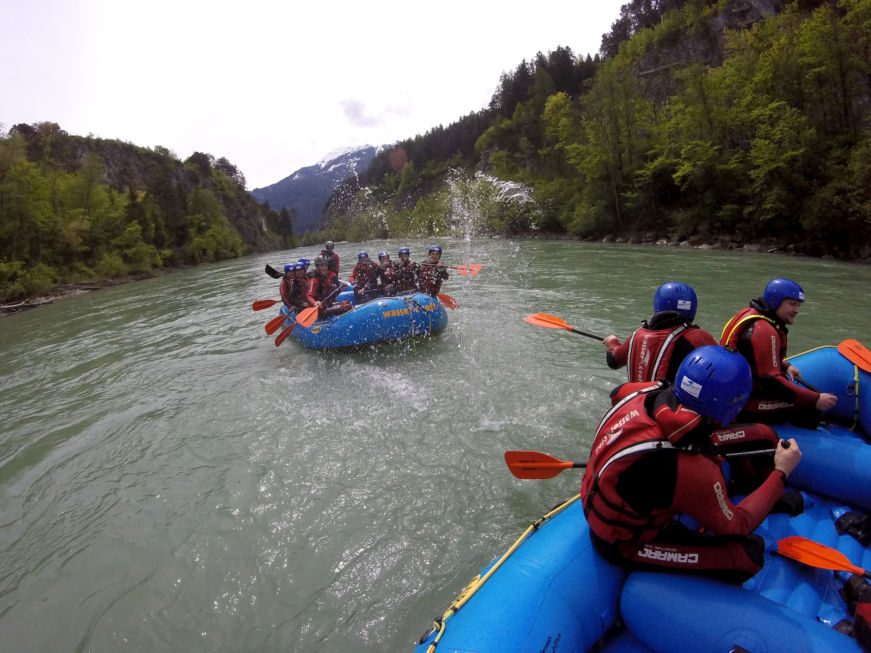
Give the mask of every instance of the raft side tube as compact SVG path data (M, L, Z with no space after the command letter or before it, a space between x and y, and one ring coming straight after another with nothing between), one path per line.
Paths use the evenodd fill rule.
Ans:
M603 560L592 548L581 502L578 500L542 525L524 542L457 612L445 620L445 629L436 651L474 651L478 653L504 653L508 651L552 651L581 653L592 647L613 624L618 614L617 599L626 571ZM437 635L433 633L414 651L425 653Z
M651 572L633 572L627 580L621 595L621 614L628 628L643 643L660 652L690 650L700 653L711 653L744 649L756 653L860 653L861 649L856 641L833 629L766 598L757 595L741 587L701 577Z

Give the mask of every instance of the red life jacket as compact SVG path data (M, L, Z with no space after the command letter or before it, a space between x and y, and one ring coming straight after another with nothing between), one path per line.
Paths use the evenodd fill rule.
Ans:
M738 342L743 332L757 320L765 320L771 324L778 337L777 349L779 356L776 367L785 359L787 348L787 336L775 321L760 312L755 308L747 307L730 319L724 327L720 341L720 345L738 349Z
M418 289L429 294L434 296L440 292L441 285L443 280L448 279L448 273L444 267L440 268L436 265L425 263L418 266L417 279L417 283Z
M640 514L634 511L618 492L617 487L621 473L645 454L654 450L676 449L660 425L645 409L645 401L651 393L657 393L668 387L665 382L653 383L627 383L620 387L612 397L613 407L603 418L598 427L581 492L586 517L591 530L600 538L610 543L623 542L642 542L652 540L674 516L674 510L656 509L648 514ZM699 415L681 406L685 415L679 419L688 427L699 422ZM685 434L687 428L681 427L672 432L679 438ZM680 414L668 410L670 419Z
M392 279L397 291L414 290L416 287L416 278L418 266L416 262L410 260L406 263L400 262L393 267Z
M363 290L370 286L375 286L380 266L369 260L366 264L358 263L355 267L349 280L354 284L358 290Z
M313 304L316 302L321 302L339 285L337 276L334 272L328 271L326 276L317 275L309 279L308 292L307 296L309 301Z
M296 310L304 306L306 299L307 287L308 285L305 280L301 280L295 277L291 280L283 279L280 285L280 294L285 305L290 308Z
M674 351L674 347L681 335L691 327L685 323L678 325L671 329L662 329L654 330L643 327L636 330L631 336L627 364L628 378L630 382L649 382L665 377Z

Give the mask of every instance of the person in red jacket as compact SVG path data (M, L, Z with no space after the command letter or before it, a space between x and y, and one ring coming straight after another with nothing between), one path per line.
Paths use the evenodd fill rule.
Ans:
M339 274L339 256L334 251L334 242L329 240L325 242L324 248L321 252L321 255L326 261L330 270L337 275Z
M777 447L771 466L757 488L735 505L727 494L727 484L719 465L721 458L711 453L705 453L717 426L731 423L746 401L753 383L748 363L738 354L712 344L696 349L679 365L674 386L664 380L654 383L626 383L612 392L612 407L600 421L582 486L581 495L593 545L601 556L617 565L640 569L697 572L740 584L760 570L764 560L764 541L752 533L783 495L785 480L799 462L802 455L794 439ZM696 521L707 533L690 530L674 518L683 513ZM777 437L762 424L762 437Z
M337 305L333 305L333 299L345 285L339 281L335 273L328 266L328 262L321 256L315 258L315 276L308 279L308 284L307 300L314 306L318 307L318 320L336 316L346 312L352 308L350 302L344 301Z
M822 413L835 405L837 398L834 394L816 392L798 385L793 381L801 379L800 371L786 361L788 325L793 323L806 296L800 285L788 279L776 278L768 283L762 297L751 300L749 307L740 311L727 322L721 335L720 343L738 350L750 364L754 381L753 390L740 418L767 423L789 421L798 426L816 428Z
M355 300L359 303L372 299L381 295L381 290L378 284L379 273L380 269L378 265L371 261L366 251L361 251L358 255L358 264L356 264L348 280L355 285L354 290Z
M308 281L304 264L299 262L285 265L284 269L285 273L280 286L280 293L283 303L294 312L297 312L313 305L309 302L307 297L308 287Z
M678 366L689 353L700 346L718 344L713 336L692 323L696 313L698 304L696 294L692 287L682 283L668 282L659 287L654 296L654 315L621 344L615 335L608 335L602 342L607 346L606 363L613 370L627 365L628 378L630 382L653 381L664 377L673 383Z
M427 293L434 297L440 293L442 282L448 279L448 273L444 264L440 262L442 253L442 249L439 245L434 245L429 248L429 257L427 261L419 265L417 272L417 286L420 291Z

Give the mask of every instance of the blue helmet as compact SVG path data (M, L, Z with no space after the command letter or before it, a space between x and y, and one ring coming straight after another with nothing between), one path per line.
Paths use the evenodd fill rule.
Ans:
M310 264L310 260L308 258L302 257L298 259L299 262L303 264L306 269Z
M429 248L429 252L438 252L440 256L442 253L442 249L439 245L434 245Z
M291 264L289 263L284 265L284 272L286 273L294 269L294 264Z
M676 311L690 321L694 319L698 305L696 294L691 286L683 283L672 282L668 282L661 285L657 290L654 297L654 312L657 313L668 310Z
M768 283L763 294L763 298L770 308L776 311L780 306L784 299L793 299L801 302L805 302L805 295L801 286L793 281L782 278L775 278Z
M388 252L384 251L380 251L378 254L378 257L379 261L383 259L384 258L389 258L389 256Z
M410 255L410 249L407 247L400 247L398 251L398 253L400 256L404 254L409 255Z
M683 359L676 374L674 390L676 398L683 404L700 414L718 421L722 425L726 425L733 421L747 401L753 384L750 366L741 354L717 345L706 345L696 349Z
M292 265L292 269L296 271L302 270L306 270L306 265L301 262L297 262Z
M364 251L362 251L358 253L358 260L362 260L364 257L367 258L369 257L368 252Z

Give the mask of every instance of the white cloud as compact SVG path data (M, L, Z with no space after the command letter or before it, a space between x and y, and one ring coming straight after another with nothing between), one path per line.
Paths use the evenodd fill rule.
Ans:
M196 150L227 157L245 173L251 187L269 185L337 148L367 143L380 144L408 138L487 106L502 72L514 69L521 60L564 44L577 54L596 53L603 33L618 16L622 0L567 3L554 0L489 2L446 0L426 5L395 0L366 3L339 0L328 3L180 0L121 2L114 0L19 0L0 6L0 121L8 127L19 122L54 121L70 132L126 140L144 146L164 145L184 158Z

